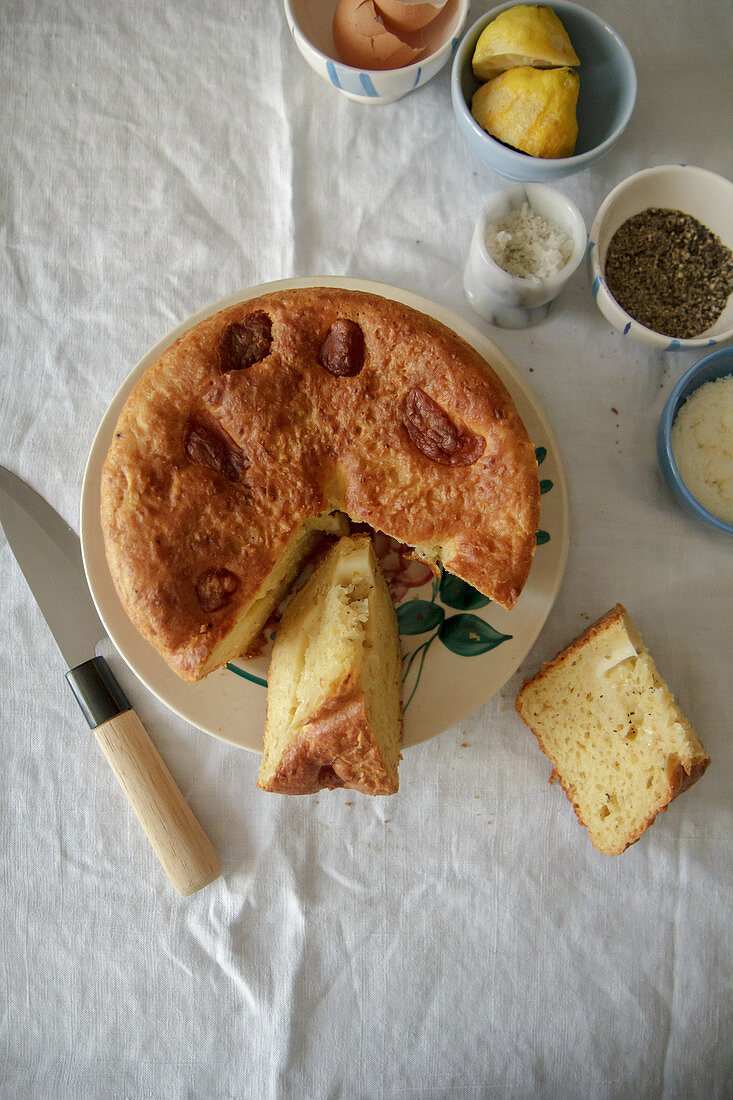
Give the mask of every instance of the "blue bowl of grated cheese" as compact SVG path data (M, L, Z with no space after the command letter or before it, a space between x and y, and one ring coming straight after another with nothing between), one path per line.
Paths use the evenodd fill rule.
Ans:
M698 521L723 533L733 535L733 347L727 347L706 356L693 365L679 380L667 400L659 423L657 435L657 455L663 478L680 505Z

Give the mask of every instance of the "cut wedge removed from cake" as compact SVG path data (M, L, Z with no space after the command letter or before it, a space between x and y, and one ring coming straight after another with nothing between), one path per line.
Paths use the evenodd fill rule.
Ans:
M524 684L517 697L516 708L554 764L553 779L557 777L597 850L607 854L618 855L637 840L674 798L700 779L711 760L659 673L652 658L624 607L619 603Z
M276 635L269 670L267 712L258 785L263 790L286 794L309 794L325 788L347 788L373 795L387 795L397 792L402 729L401 690L401 653L395 609L368 536L341 538L325 555L303 587L291 598Z

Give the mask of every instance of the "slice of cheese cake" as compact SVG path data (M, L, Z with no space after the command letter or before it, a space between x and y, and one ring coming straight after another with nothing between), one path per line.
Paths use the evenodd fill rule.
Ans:
M368 536L341 538L329 551L287 607L276 636L269 672L267 713L258 786L264 790L288 794L309 794L324 788L344 787L379 796L397 792L402 726L401 693L401 655L396 613Z
M517 710L554 764L553 779L558 777L581 822L588 829L593 846L607 854L619 854L640 837L670 802L699 779L711 761L658 671L652 657L623 606L619 603L522 686L516 701Z

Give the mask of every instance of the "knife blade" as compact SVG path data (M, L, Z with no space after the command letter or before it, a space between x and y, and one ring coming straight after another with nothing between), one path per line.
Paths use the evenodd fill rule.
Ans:
M0 522L12 551L69 668L65 677L170 881L179 894L187 897L216 879L221 873L220 859L167 768L105 659L95 655L96 644L107 635L86 583L79 537L55 510L24 481L0 465Z

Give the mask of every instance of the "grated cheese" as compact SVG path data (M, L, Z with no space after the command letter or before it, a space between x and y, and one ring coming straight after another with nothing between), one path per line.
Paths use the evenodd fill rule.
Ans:
M685 485L702 506L724 522L733 523L733 374L705 383L692 393L679 410L672 427L671 442L674 458Z

